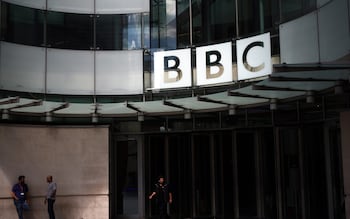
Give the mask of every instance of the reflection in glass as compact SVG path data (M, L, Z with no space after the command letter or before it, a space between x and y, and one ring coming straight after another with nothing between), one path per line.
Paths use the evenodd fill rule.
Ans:
M300 164L299 166L300 155L298 137L298 129L282 129L279 134L281 149L281 155L282 187L283 195L282 193L283 202L284 206L283 207L284 218L289 219L301 218L301 196L300 173Z
M194 139L193 152L193 171L194 189L193 193L194 199L195 215L198 216L203 216L203 217L211 215L212 211L212 186L211 169L210 142L210 135L196 135L192 138Z
M96 20L96 45L99 49L106 50L117 50L138 49L142 48L141 38L142 36L142 18L141 14L128 14L126 15L99 15Z
M142 47L145 48L150 48L150 24L149 26L150 18L149 13L145 13L144 15L143 13L143 17L142 24L143 32L141 37L143 37Z
M256 173L255 146L255 142L254 133L250 133L237 133L237 160L239 199L239 215L242 217L257 217L257 202L256 177Z
M246 36L250 34L255 34L262 33L267 30L274 31L274 24L278 18L278 7L279 3L278 0L266 0L268 1L262 0L239 0L238 4L239 10L239 36Z
M283 22L296 18L303 15L316 9L317 5L315 4L317 4L316 0L283 0L285 1L281 1L282 19Z
M117 215L123 215L138 214L138 183L137 152L137 141L133 140L126 141L122 141L118 142L117 149Z
M215 145L214 147L215 161L215 190L216 188L215 197L216 212L217 218L235 218L234 209L235 194L234 191L234 164L233 149L234 151L233 143L233 139L230 131L214 135L214 139Z
M38 10L6 3L2 1L1 10L1 32L2 34L1 39L5 41L15 43L34 46L42 46L44 37L43 33L44 25L44 15L43 11Z
M47 12L47 42L49 46L54 48L69 49L84 49L84 50L93 48L93 17L89 15L83 14L75 14L55 12Z
M151 20L150 24L151 32L151 48L166 48L166 17L167 19L166 12L166 0L152 0L151 3Z
M191 45L190 34L190 21L189 4L189 0L183 0L177 2L177 35L178 47L185 47Z
M196 0L192 0L193 31L193 42L196 46L196 44L208 44L208 43L221 41L230 40L235 36L235 1L218 1Z

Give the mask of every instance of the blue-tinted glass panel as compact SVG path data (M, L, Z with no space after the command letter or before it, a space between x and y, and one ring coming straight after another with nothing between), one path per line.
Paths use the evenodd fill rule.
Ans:
M239 36L242 37L250 35L263 33L268 31L272 33L276 32L279 19L279 7L278 9L279 1L277 0L238 0L239 16Z
M145 13L144 15L143 13L143 35L142 33L143 41L143 48L150 48L150 27L149 22L150 24L150 18L149 13Z
M99 49L106 50L117 50L138 49L142 48L142 14L128 14L126 15L99 15L96 20L96 45Z
M93 48L93 17L89 15L85 14L76 14L56 12L47 12L47 42L50 47L56 48L69 49L88 50Z
M1 39L5 41L15 43L27 45L38 46L42 46L44 42L44 32L43 34L44 26L44 12L40 10L15 5L2 2L1 11Z
M236 33L235 29L235 1L229 0L192 0L193 33L193 43L196 45L213 43L223 41L230 40L235 37Z

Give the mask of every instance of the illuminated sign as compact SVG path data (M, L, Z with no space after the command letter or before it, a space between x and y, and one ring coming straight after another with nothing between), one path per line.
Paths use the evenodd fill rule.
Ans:
M248 38L247 39L237 40L236 44L237 50L237 60L238 80L242 80L254 78L264 76L272 73L272 68L271 57L270 34L268 33Z
M232 42L227 42L208 46L196 47L196 70L194 75L192 72L191 61L191 49L183 49L158 52L154 52L154 84L153 88L159 89L166 88L173 88L208 85L231 82L233 81L232 56ZM264 76L272 73L272 69L271 58L270 33L260 35L240 40L237 40L237 64L238 80L244 80Z
M154 88L167 88L186 87L192 85L191 60L191 49L181 49L179 50L168 51L156 52L154 54Z
M196 57L197 85L204 85L220 83L231 81L233 80L232 69L232 45L229 41L228 43L216 44L217 45L205 46L196 48Z

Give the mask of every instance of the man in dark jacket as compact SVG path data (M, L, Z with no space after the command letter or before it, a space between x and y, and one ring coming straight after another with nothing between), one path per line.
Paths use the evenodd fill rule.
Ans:
M168 218L167 211L167 203L172 203L172 194L169 190L169 188L168 184L165 183L165 180L163 176L159 176L161 177L158 177L158 182L155 184L154 189L152 193L149 197L149 199L152 199L155 195L157 202L157 206L159 217L159 219L166 219Z

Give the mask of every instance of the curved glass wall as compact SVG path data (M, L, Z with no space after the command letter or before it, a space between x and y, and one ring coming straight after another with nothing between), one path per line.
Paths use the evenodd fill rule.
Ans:
M82 50L100 49L105 50L126 50L148 48L149 43L148 22L148 13L122 14L108 14L96 15L67 13L35 9L16 5L5 2L1 2L1 40L8 42L34 46L45 46L53 48L65 49Z
M236 35L235 20L236 13L235 10L235 1L218 1L196 0L192 0L192 15L193 19L192 23L193 37L193 44L198 45L202 45L209 44L215 42L221 41L230 40Z
M238 0L239 14L239 36L244 36L261 33L268 31L275 34L278 27L277 23L279 19L279 9L278 11L279 1L277 0L267 0L269 1L261 0Z
M96 21L96 45L98 49L105 50L122 50L142 48L142 43L141 39L142 33L142 16L139 14L130 14L128 15L98 15Z
M47 44L49 47L65 49L69 49L88 50L94 48L93 39L93 17L89 15L83 14L71 14L67 13L53 12L49 11L47 14Z
M43 11L15 5L10 4L3 2L1 8L1 31L2 35L1 38L3 41L11 42L20 44L36 46L42 46L44 42L44 25L45 15Z
M299 0L297 1L291 0L229 0L176 0L176 17L174 21L176 24L176 44L178 48L182 48L190 46L206 45L245 37L270 31L272 35L278 34L278 25L283 22L302 16L317 8L316 0ZM152 41L151 48L166 48L164 41L169 40L166 29L168 25L173 19L167 11L167 7L172 0L151 0L151 37Z
M285 0L213 0L209 1L203 0L150 0L151 14L145 13L121 14L105 14L69 13L30 8L1 1L1 37L3 41L35 46L46 46L54 48L85 50L95 49L108 50L124 50L148 48L159 48L172 49L216 43L244 37L269 31L273 35L278 34L278 24L296 18L316 9L318 0L301 0L297 1Z

